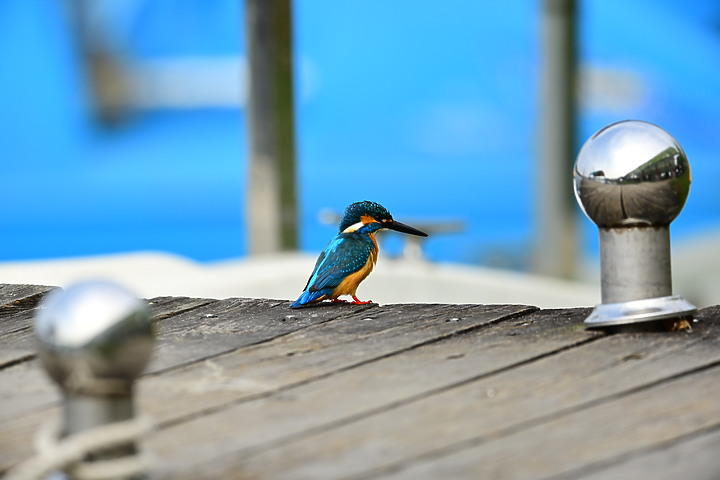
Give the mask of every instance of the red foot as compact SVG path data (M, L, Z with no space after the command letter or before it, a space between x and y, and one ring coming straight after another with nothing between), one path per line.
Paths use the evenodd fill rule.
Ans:
M347 303L347 301L343 299L339 299L337 298L330 301L333 303Z
M353 302L350 303L358 305L363 305L372 303L372 300L364 301L359 300L354 294L352 297L353 298Z

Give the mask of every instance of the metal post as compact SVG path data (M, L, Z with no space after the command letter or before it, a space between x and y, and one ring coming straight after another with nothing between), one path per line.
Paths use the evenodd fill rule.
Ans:
M601 298L603 304L615 303L661 297L672 295L672 284L670 258L670 242L669 225L659 226L637 226L630 228L600 228Z
M537 175L539 182L537 222L538 234L534 262L535 269L538 273L569 278L574 277L577 252L575 203L571 191L568 187L569 177L573 165L576 133L576 0L544 0L542 17L542 58L540 138L540 161Z
M63 394L63 411L60 438L73 437L79 434L100 430L106 426L132 420L135 415L133 398L134 384L149 360L154 342L154 334L146 304L122 288L108 282L93 281L75 284L64 290L54 291L45 299L36 319L35 330L40 359L48 374L57 384ZM89 464L136 455L136 442L128 441L112 446L97 445L93 453L88 452L83 461ZM111 478L136 480L145 476L135 471L126 475L118 475ZM70 478L75 478L73 467L66 472Z
M255 254L297 249L297 218L295 174L295 155L292 56L292 21L290 0L246 0L246 29L249 65L248 117L250 148L246 206L249 254Z
M578 201L589 218L599 226L602 304L597 305L585 322L586 328L635 329L639 327L643 329L667 328L666 322L670 321L671 328L689 328L688 318L694 314L696 307L678 295L672 295L671 255L669 226L682 209L688 196L691 180L690 166L684 151L674 138L658 126L643 121L623 121L606 126L589 138L580 151L574 170L574 188Z

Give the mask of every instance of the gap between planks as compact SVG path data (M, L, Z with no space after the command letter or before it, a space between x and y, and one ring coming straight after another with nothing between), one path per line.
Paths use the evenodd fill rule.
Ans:
M667 479L691 478L695 480L717 480L720 476L720 463L717 459L717 453L720 449L720 423L710 427L699 430L666 442L635 451L630 451L613 458L597 462L579 470L549 477L545 480L569 480L581 478L585 480L635 480L641 478Z
M396 305L388 308L389 311L413 309L424 310L449 310L454 312L470 310L482 310L488 313L488 322L500 321L504 319L511 319L523 313L536 310L536 307L518 306L458 306L454 305L438 306L423 305L419 306L407 305ZM376 315L383 311L376 306L372 307L364 307L359 309L355 307L343 308L331 308L321 309L322 314L318 320L316 315L312 314L315 322L320 321L325 324L332 320L342 317L347 320L353 317L363 317L368 315L365 310L373 308ZM182 319L178 319L178 314L171 317L166 317L160 322L161 326L168 321L171 323L177 320L190 325L196 325L195 319L199 316L203 317L203 311L199 307L207 307L207 309L217 312L223 308L219 301L213 303L201 305L196 308L181 310L186 318ZM303 327L302 324L292 332L298 338L303 335L303 330L310 328L323 332L331 331L332 327L313 325ZM442 338L464 332L474 328L472 325L468 327L463 325L447 324L452 326L447 334L441 336ZM262 301L251 302L246 300L239 300L238 299L225 303L232 309L232 304L236 303L245 304L249 304L253 303L262 304ZM207 357L196 357L188 361L194 364L201 360L205 360ZM212 321L227 321L228 319L219 318L215 313L210 319ZM204 345L208 345L208 341L201 336L197 340ZM283 334L273 338L278 341L282 341L286 334ZM414 317L405 318L405 324L411 324ZM389 326L391 330L400 327L390 322ZM53 406L55 402L50 405L44 405L41 409L46 409ZM351 312L350 317L342 314L347 312ZM289 302L274 302L279 305ZM170 303L174 299L165 299ZM157 309L159 305L155 305L153 308ZM27 436L20 434L19 437ZM237 348L230 351L237 351Z
M412 394L402 391L392 393L398 396L396 402L389 402L384 399L372 398L376 401L383 402L376 408L371 408L365 404L355 406L360 408L353 415L343 411L338 413L334 419L316 422L312 425L300 428L294 427L296 433L288 433L291 429L280 425L276 428L283 431L276 435L274 433L267 441L255 440L251 445L239 446L231 451L233 455L251 456L256 449L271 449L296 439L314 435L320 432L357 422L358 420L393 410L393 406L404 405L422 400L435 393L441 393L456 385L463 385L474 378L482 378L493 372L498 370L498 368L469 357L462 361L469 365L481 366L485 373L478 375L473 372L462 372L454 374L460 379L446 379L442 374L433 379L435 386L421 385L412 385L415 390ZM509 353L501 355L499 359L495 356L498 361L505 362L507 369L512 369L519 363L532 363L542 357L555 354L563 349L572 348L590 337L600 338L602 335L590 333L576 327L576 318L564 320L558 329L564 332L572 332L571 341L566 337L545 339L551 344L546 343L541 346L531 346L529 350L541 350L541 355L537 356L529 353L522 340L522 336L511 339L507 336L516 333L511 329L515 328L527 331L530 327L515 327L501 328L511 322L502 322L480 329L476 329L472 333L486 333L493 336L501 343L505 342ZM438 345L444 342L433 342L411 349L404 350L402 355L385 356L373 362L366 362L358 367L337 372L335 374L293 387L293 391L302 396L308 395L299 391L317 390L318 384L327 385L327 392L321 390L320 397L326 397L328 392L334 389L344 390L343 383L339 381L344 378L351 384L355 382L354 378L358 377L371 379L390 367L384 364L396 362L396 358L407 357L409 353L417 351L419 356L428 350L442 351L446 346ZM232 418L234 410L243 410L247 404L251 410L257 410L256 414L263 414L263 408L267 406L267 402L259 403L256 399L251 401L245 400L240 402L233 408L225 408L212 414L221 424L226 422L225 418ZM205 430L215 429L202 424L207 417L198 417L193 419L196 426L197 430L183 434L193 437ZM369 386L362 391L370 392L371 397L379 397L381 391L386 395L382 388L393 385L394 381L388 384ZM475 345L477 338L473 335L465 335L458 337L454 337L455 342L462 338L466 345ZM530 338L536 340L543 336L543 326L535 325L535 332L539 334ZM582 310L573 310L575 317L588 313ZM305 417L317 413L308 406ZM530 321L520 323L524 325L534 322L530 316L522 318ZM192 452L177 455L184 458ZM323 407L313 404L322 413ZM271 417L276 419L276 413L268 413ZM493 358L493 352L483 354ZM516 355L522 356L522 361L517 361ZM338 398L335 404L342 404L342 400ZM453 340L451 336L443 341ZM255 417L255 414L249 414L250 417ZM256 374L261 377L263 372ZM371 393L377 391L377 396ZM245 427L254 430L252 426ZM302 414L296 418L303 418ZM541 311L538 315L544 315Z
M577 371L575 381L579 390L590 387L590 394L599 397L587 402L582 402L574 408L566 409L540 417L548 421L579 413L586 407L592 408L622 399L660 387L670 382L681 381L689 375L696 375L714 367L718 357L713 337L716 332L703 335L699 338L689 337L684 334L666 334L652 335L644 334L625 336L602 336L603 342L586 343L578 348L568 350L517 369L512 369L496 376L502 378L524 374L525 383L533 384L533 379L541 378L543 369L549 359L557 366L568 361L572 362L587 356L586 362ZM290 452L302 452L302 446L294 445L290 442L289 448L282 442L266 442L258 451L251 445L244 448L239 447L225 454L219 452L212 464L225 464L242 471L248 468L257 475L262 475L262 470L252 470L260 464L264 466L278 463L278 456L283 457L280 462L287 461ZM335 424L328 430L310 433L307 429L300 431L304 434L294 435L294 439L300 439L328 445L347 443L349 440L336 432L352 425L348 423L340 425ZM380 421L377 417L395 416L403 412L386 411L372 417L375 426L390 436L390 431L386 431L386 425L392 424L392 420ZM606 361L608 366L617 365L609 371L599 370L587 379L585 372L587 366L599 360ZM714 355L716 360L709 364L697 356L697 349L704 345L706 352ZM564 385L560 392L555 394L559 403L565 395L575 396L574 387L568 390L569 385ZM437 398L421 398L417 403L429 402L442 410L442 405L450 405ZM500 433L500 438L517 433L514 429L505 430L501 424L496 431ZM640 372L633 376L621 373L633 371L629 368L636 365L640 367ZM682 368L688 359L696 363L696 367ZM302 463L308 460L309 451L297 458ZM603 355L609 347L614 354L609 358L603 359ZM616 358L641 359L643 360L629 360L623 364L618 364ZM608 389L617 389L612 395L601 395ZM668 368L675 368L675 373L668 374L662 373ZM537 372L532 375L522 372L529 368ZM699 347L687 353L685 347L694 346ZM647 382L647 376L657 378L653 381ZM443 394L452 392L442 392L434 397L448 396ZM475 437L470 435L467 442L473 442ZM338 471L349 472L340 465ZM322 410L322 406L312 403L317 409ZM648 354L637 353L647 350L652 353ZM653 348L660 348L659 352L652 352ZM658 364L663 368L662 372L657 370ZM595 353L587 352L589 346ZM532 429L532 423L525 423L525 429L529 424ZM202 471L203 465L195 465ZM533 391L526 386L523 390ZM530 404L525 403L527 412ZM511 382L510 385L523 385ZM542 384L535 382L539 388ZM365 417L361 420L366 420L371 417ZM355 447L363 447L361 443ZM357 454L362 457L362 451ZM553 373L552 369L547 372Z
M671 383L678 380L720 367L720 359L710 364L686 371L620 392L596 399L513 425L505 429L498 430L489 435L468 439L416 457L403 459L402 461L360 474L344 478L355 480L364 480L388 475L401 470L412 464L420 462L429 462L453 454L478 447L484 444L522 433L524 431L552 423L554 421L600 406ZM577 469L577 471L569 472L556 476L542 477L544 480L572 478L584 478L584 474L592 472L643 453L642 452L665 448L665 444L656 445L625 453L614 458L609 458ZM666 443L676 443L710 431L714 431L720 427L720 422L687 434L682 437L671 440Z
M380 329L365 332L361 334L352 331L345 335L344 340L335 335L325 335L329 331L335 333L332 329L342 324L349 325L359 322L373 310L358 309L349 315L337 316L301 330L295 331L258 343L201 359L185 366L190 368L181 374L185 376L202 376L202 372L193 368L201 361L218 360L239 356L253 358L253 362L281 361L284 365L288 360L288 352L303 351L304 339L312 335L325 336L327 344L319 350L313 349L304 353L321 354L351 344L362 344L374 337L393 335L399 336L409 331L422 332L419 323L426 321L424 331L432 330L430 322L442 316L462 315L474 310L481 310L487 317L476 323L455 326L442 333L421 335L420 339L414 342L404 338L402 345L384 349L343 365L338 362L329 368L308 375L300 380L287 382L258 392L243 395L181 415L158 422L159 428L168 428L204 415L216 413L239 403L251 401L279 394L297 387L316 381L425 346L442 341L457 335L461 335L502 322L509 321L536 311L536 307L507 305L481 308L471 305L421 305L419 310L425 310L424 314L419 312L405 317L401 323L386 318ZM374 310L375 318L379 319L387 311L393 312L393 309L419 307L398 304ZM319 342L314 337L311 343ZM292 346L293 342L301 345Z
M720 371L715 367L675 378L671 381L657 384L651 388L616 397L610 401L572 412L503 436L476 440L476 444L444 456L413 463L407 462L383 469L341 477L347 479L384 478L390 480L408 480L418 478L420 471L429 478L475 478L481 473L491 478L518 479L532 478L545 480L574 479L586 478L589 473L599 474L601 469L645 455L649 450L661 449L671 443L679 443L718 429L717 417L720 412L716 402L705 402L701 409L692 398L675 399L667 395L676 390L683 390L686 397L694 383L705 385L706 395L718 396L720 392L714 380ZM707 463L700 465L688 458L684 464L694 466L682 475L687 478L698 478L693 471L713 472L716 479L720 468L715 456L706 455ZM678 478L674 476L660 476L655 478ZM633 478L650 478L643 475ZM619 417L621 411L627 415Z

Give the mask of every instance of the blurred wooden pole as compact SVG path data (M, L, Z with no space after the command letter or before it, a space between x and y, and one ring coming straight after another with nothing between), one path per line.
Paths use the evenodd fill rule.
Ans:
M247 46L249 70L248 117L250 148L246 206L248 249L249 254L256 254L298 249L297 218L293 82L292 21L290 0L245 0Z
M539 181L537 222L538 234L535 249L535 269L537 273L568 278L575 277L577 256L576 203L573 192L572 175L576 145L576 61L577 53L576 26L577 16L575 0L543 0L542 23L541 31L542 39L541 72L540 159L537 176Z
M75 28L84 69L88 81L94 119L103 125L112 127L120 124L127 119L130 113L131 97L131 88L129 78L129 73L123 65L122 58L122 52L118 51L118 45L108 41L106 25L101 24L103 19L93 14L93 0L69 0L65 2Z

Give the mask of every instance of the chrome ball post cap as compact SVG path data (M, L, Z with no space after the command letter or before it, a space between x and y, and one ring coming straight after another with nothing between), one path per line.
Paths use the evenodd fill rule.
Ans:
M66 393L97 394L126 394L132 387L132 383L143 371L150 357L154 341L154 333L146 303L118 285L104 281L88 281L75 284L64 290L54 290L44 299L35 320L35 334L41 360L50 375Z
M602 302L585 321L587 328L614 328L642 324L659 327L668 320L686 319L694 314L696 308L680 296L672 294L669 225L681 211L687 199L691 181L690 167L686 155L677 141L663 129L648 122L629 120L608 125L589 138L580 150L574 169L574 188L577 200L586 214L599 228L599 232Z
M682 209L688 196L691 180L690 168L686 155L677 141L662 128L644 121L627 120L608 125L589 138L580 150L574 169L574 188L577 200L588 217L599 226L608 228L639 225L656 226L670 224Z

